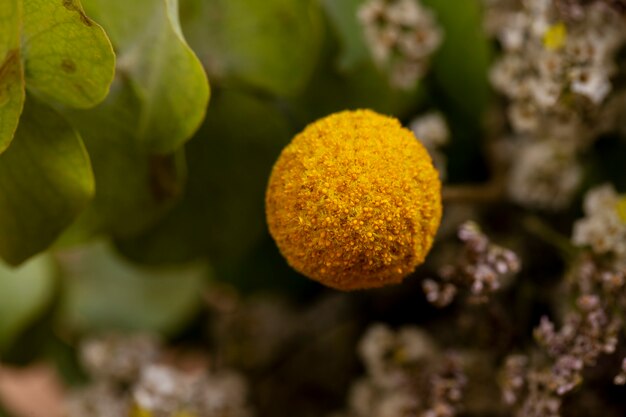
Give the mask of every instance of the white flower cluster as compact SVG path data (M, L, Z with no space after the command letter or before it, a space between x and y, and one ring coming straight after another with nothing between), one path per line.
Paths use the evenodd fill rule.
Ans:
M570 144L556 140L536 141L523 141L516 150L516 159L512 165L508 183L508 192L512 199L519 203L542 209L556 209L566 206L570 201L571 197L577 190L582 178L582 167L577 163L576 148Z
M442 180L445 180L446 176L447 158L439 149L449 142L450 133L446 121L441 113L437 112L431 112L417 117L411 121L409 127L413 132L419 141L423 144L430 154Z
M412 377L406 368L408 364L416 364L420 361L425 361L435 353L435 347L429 336L417 328L407 327L400 330L397 334L385 325L378 324L371 327L364 336L359 346L359 351L368 373L367 377L356 382L351 389L349 404L354 417L391 417L415 414L423 406L411 388L411 381Z
M391 85L401 89L412 89L416 83L427 71L431 56L441 43L442 39L442 31L437 25L431 10L425 8L416 0L368 0L358 9L358 18L364 29L365 39L376 64L388 71Z
M132 402L134 407L141 411L142 415L146 414L152 417L169 417L180 415L203 417L220 417L224 416L241 417L248 417L252 415L246 404L247 400L247 386L242 377L232 372L227 372L212 374L188 374L163 365L151 365L143 369L139 380L132 390Z
M456 363L447 363L445 357L440 354L430 336L418 328L406 326L395 332L384 324L374 324L364 335L359 345L359 352L367 371L367 376L357 381L350 389L348 411L344 414L335 414L339 417L388 417L411 416L427 417L444 416L451 417L456 415L455 405L461 399L465 378Z
M591 190L586 194L583 207L586 217L575 222L572 239L574 244L580 246L589 246L597 254L613 255L617 263L626 266L626 196L619 196L612 185L606 184Z
M577 96L585 97L593 105L599 105L604 101L611 90L610 78L616 71L614 60L618 48L623 45L626 33L623 21L613 10L600 3L594 3L588 6L584 18L577 21L561 21L553 0L526 0L521 2L521 8L503 9L491 8L487 20L488 29L495 34L503 48L504 54L495 64L490 75L494 87L512 101L509 113L514 129L519 132L540 133L547 127L550 133L567 135L562 137L571 140L570 133L578 133L573 128L576 123L583 123L584 103L577 102ZM552 131L556 120L550 120L558 115L569 129Z
M232 371L226 370L209 373L200 368L192 371L183 371L173 366L159 362L158 356L162 354L161 347L153 336L140 334L132 335L109 334L86 341L81 347L81 360L93 380L91 384L79 390L74 391L68 396L66 410L67 417L110 417L133 416L166 417L184 416L191 417L249 417L253 414L247 402L248 391L246 382L242 376Z
M523 204L536 207L558 209L569 203L579 184L580 173L578 168L563 169L564 157L573 165L577 164L577 155L584 150L602 133L614 127L614 107L620 105L608 95L612 92L611 77L616 74L615 56L626 39L626 26L622 18L612 9L600 1L577 6L585 10L575 18L565 17L557 6L557 0L487 0L486 28L501 44L503 52L492 68L490 78L492 85L509 100L507 113L512 130L518 139L531 145L522 147L522 155L512 158L513 170L510 187L514 199ZM553 159L541 152L542 146L547 154L561 156ZM541 170L541 175L535 174L540 165L550 165Z

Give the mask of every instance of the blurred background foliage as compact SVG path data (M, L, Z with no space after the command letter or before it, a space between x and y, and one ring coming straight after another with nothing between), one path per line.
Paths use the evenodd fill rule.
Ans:
M484 181L488 172L481 154L485 112L492 99L487 79L492 45L483 32L480 1L427 0L445 34L427 75L407 89L394 88L370 56L356 12L363 0L118 0L30 1L10 0L0 15L0 57L7 56L0 73L2 111L0 115L0 166L0 257L5 260L0 270L0 354L4 361L24 363L44 355L58 363L70 379L78 377L68 356L74 339L83 334L107 328L157 331L172 338L193 332L208 282L225 282L244 292L277 291L298 299L309 299L325 290L289 269L267 232L264 215L264 188L273 163L294 134L319 117L344 109L368 108L398 117L405 125L413 115L435 108L444 113L451 130L448 179L449 183Z

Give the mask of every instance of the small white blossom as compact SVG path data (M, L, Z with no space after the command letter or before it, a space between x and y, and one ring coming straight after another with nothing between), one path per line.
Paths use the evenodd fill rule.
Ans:
M442 42L442 34L431 11L425 8L416 0L368 0L358 9L357 16L363 28L367 45L374 60L377 65L388 72L391 85L403 89L411 89L426 72L429 65L430 57Z
M616 192L612 185L606 184L589 191L585 197L584 206L585 217L575 222L572 239L573 243L579 246L590 246L593 251L599 254L613 254L619 262L626 263L626 223L618 211L619 204L622 198Z
M576 159L575 149L565 144L554 141L544 141L525 145L520 149L510 175L508 187L512 199L523 205L539 208L556 210L565 207L570 201L578 187L582 176L582 170Z
M595 104L600 104L608 95L611 89L611 84L607 73L601 68L591 68L587 70L583 69L576 69L571 71L570 75L572 79L571 84L571 89L572 91L588 98Z

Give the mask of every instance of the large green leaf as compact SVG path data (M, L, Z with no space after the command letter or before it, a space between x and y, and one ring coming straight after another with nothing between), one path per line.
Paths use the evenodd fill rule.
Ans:
M269 103L249 95L233 91L220 91L214 98L204 126L187 146L189 181L184 198L162 221L139 237L118 242L124 253L135 259L146 262L178 262L209 254L214 264L237 262L258 240L265 230L264 199L265 189L271 168L282 148L289 141L290 131L282 114Z
M4 0L3 6L0 10L0 154L4 151L10 143L16 130L25 99L23 70L20 55L21 0Z
M94 106L105 98L114 75L115 59L111 45L103 29L85 15L79 0L24 0L23 4L22 41L22 52L27 86L42 97L74 107L83 108Z
M76 243L100 233L105 233L115 236L131 236L151 225L167 211L182 193L185 177L184 156L182 151L175 155L158 155L146 153L136 139L133 127L141 108L141 101L130 83L123 79L118 79L113 85L106 101L94 109L67 112L69 119L79 130L91 157L96 183L95 199L64 236L62 243Z
M33 321L50 301L54 291L54 266L50 258L44 255L37 257L18 268L12 269L0 263L0 352L7 348L18 334Z
M50 245L63 229L71 223L92 198L94 191L94 181L88 156L78 134L58 113L28 97L21 120L15 135L15 142L0 157L0 256L10 263L16 265Z
M444 29L444 41L433 59L433 70L436 79L442 90L456 105L460 111L480 123L489 100L489 85L487 76L489 67L490 55L490 44L483 30L481 0L467 0L463 1L447 0L423 0L423 4L434 10L438 22Z
M321 36L321 13L317 0L187 0L184 28L190 39L191 45L198 53L209 70L212 77L221 78L223 82L243 84L264 90L277 95L294 95L302 89L311 75L317 59Z
M339 61L339 67L343 70L352 70L358 64L369 59L369 52L364 38L362 26L359 24L357 16L359 6L365 1L363 0L320 0L327 14L334 29L337 33L342 49Z
M84 330L111 329L146 330L169 333L177 331L198 309L201 305L202 292L209 272L204 264L196 264L178 268L163 268L155 269L139 268L121 259L113 252L108 244L99 242L89 246L57 253L57 258L61 267L63 280L63 299L62 316L66 323L77 329Z
M177 0L85 0L85 5L91 14L101 22L110 35L118 54L118 70L124 75L130 77L135 84L142 100L141 109L133 126L136 131L136 136L146 149L156 152L166 153L175 150L191 137L203 120L209 97L209 85L202 65L184 39L179 25Z

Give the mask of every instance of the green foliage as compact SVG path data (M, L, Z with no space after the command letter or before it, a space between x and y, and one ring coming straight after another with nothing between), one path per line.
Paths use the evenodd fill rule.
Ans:
M61 316L64 321L76 329L87 330L115 328L130 330L144 330L171 334L196 313L201 304L202 289L208 273L207 268L201 264L187 265L183 267L154 269L139 268L128 263L112 252L107 244L99 242L81 248L60 253L58 257L63 275L63 305Z
M178 262L208 255L215 264L241 261L241 257L256 243L265 230L264 203L265 186L273 163L290 137L290 130L283 116L272 104L244 93L226 90L216 93L204 126L187 146L189 181L184 198L158 225L137 238L119 242L123 252L135 259L151 263Z
M0 14L0 51L0 152L4 151L9 145L15 132L23 106L25 97L24 84L24 77L20 52L21 0L7 0Z
M85 15L79 2L68 0L62 1L36 0L24 2L12 0L0 15L0 53L4 60L0 67L0 150L4 152L0 156L0 256L10 263L16 265L49 246L86 205L94 192L94 182L89 160L81 140L75 131L49 104L83 108L94 106L105 98L113 77L115 58L109 41L102 29ZM25 106L25 88L30 92Z
M61 244L78 243L99 234L108 234L122 237L134 235L144 230L165 214L172 205L179 197L184 187L185 170L182 152L164 155L146 153L137 139L134 127L141 110L141 98L128 80L118 79L113 85L109 96L105 102L91 110L80 110L69 112L68 117L81 133L88 151L91 156L97 187L95 198L63 237Z
M456 109L476 122L480 123L488 104L490 89L487 77L490 60L490 43L482 29L482 15L481 2L477 0L468 0L461 2L449 0L423 0L424 5L432 9L435 13L437 21L444 28L444 39L443 43L434 57L432 65L433 74L442 91L454 104Z
M85 15L78 0L55 1L51 0L9 0L0 13L0 102L0 152L6 149L11 141L19 120L25 96L24 90L25 86L33 93L48 101L82 108L91 107L104 99L113 77L115 58L108 39L102 29Z
M118 72L120 76L128 77L134 85L141 100L140 109L133 127L136 139L149 151L163 153L174 151L188 139L202 122L209 98L209 86L201 63L186 43L181 30L178 18L178 0L85 0L85 5L91 14L101 22L109 34L118 54Z
M23 0L22 43L22 51L27 87L35 93L49 101L61 103L71 107L85 108L94 106L105 98L114 74L114 57L109 40L103 30L89 18L85 14L78 0Z
M29 261L19 268L12 269L0 263L0 353L7 348L14 338L38 316L51 299L54 291L54 268L51 259L45 254Z
M16 133L14 143L0 157L0 255L8 262L15 266L50 245L56 238L75 218L88 203L94 192L94 181L89 159L83 144L77 133L57 112L29 97Z
M321 29L321 13L316 0L187 0L184 29L189 34L192 47L197 51L213 77L231 85L248 86L261 89L280 96L290 96L300 92L310 77L316 62L320 43Z
M369 59L369 52L365 43L362 30L357 19L357 14L358 8L363 2L363 0L346 0L342 1L330 0L320 0L323 6L335 31L337 32L342 48L339 60L339 67L343 70L352 70L358 64Z
M344 109L369 108L407 120L427 103L439 106L451 119L455 146L461 143L464 158L478 145L480 119L489 99L486 78L489 47L480 29L480 9L477 1L428 0L445 32L444 44L434 59L430 76L419 81L411 92L390 87L388 74L373 65L356 12L364 0L181 0L166 0L37 0L4 0L0 13L0 258L15 266L50 248L62 267L59 325L82 332L109 327L177 332L196 311L208 271L204 265L169 269L192 260L210 263L213 277L247 288L304 288L308 283L294 278L266 232L264 209L265 188L272 165L292 135L317 118ZM0 345L10 343L42 310L53 294L39 271L50 264L47 255L16 270L0 270ZM5 322L2 302L17 297L30 306L26 315L13 310L5 314L13 319ZM85 244L94 239L107 241L134 262L158 265L147 269L118 258L107 243ZM210 91L205 70L209 73L215 93L207 112Z
M99 233L127 236L141 231L163 215L182 191L185 172L183 156L177 149L191 136L203 120L209 96L208 82L200 62L185 42L178 20L176 0L130 2L89 0L85 5L109 31L119 56L114 93L104 104L92 109L106 98L114 76L115 58L111 44L103 29L86 15L79 0L10 0L0 14L0 153L0 181L0 256L12 264L17 264L48 247L79 215L94 196L94 173L98 192L88 210L62 239L63 243L77 243ZM84 137L87 150L93 161L93 171L79 132Z

